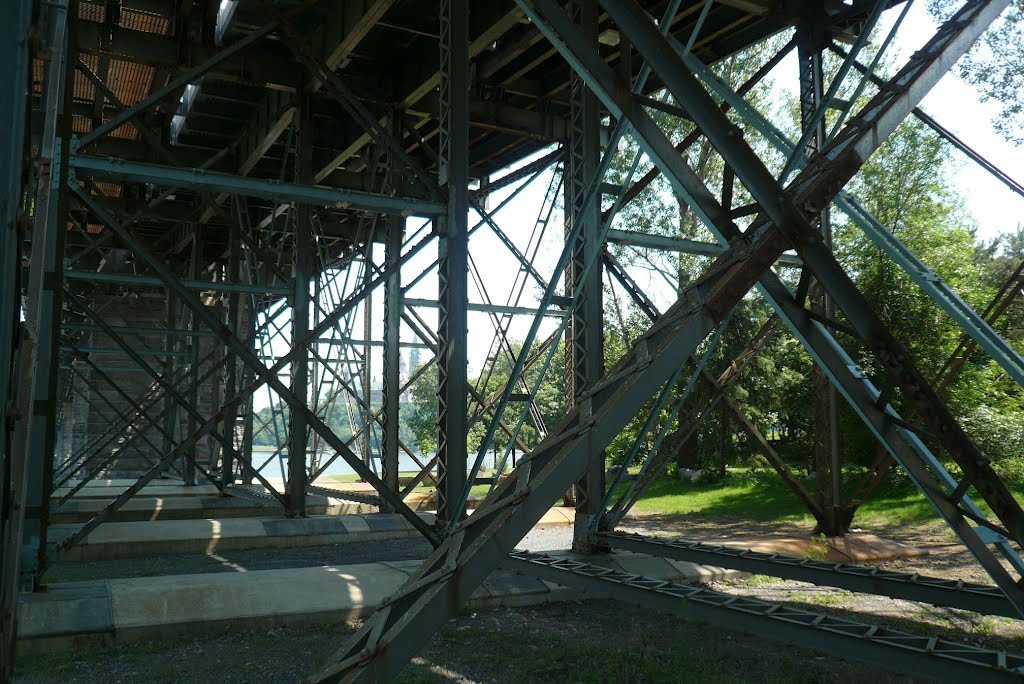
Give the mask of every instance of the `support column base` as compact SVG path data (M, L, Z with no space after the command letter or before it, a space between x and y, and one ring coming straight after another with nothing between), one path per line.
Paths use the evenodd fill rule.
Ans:
M574 535L572 543L572 552L590 555L610 553L611 549L607 543L595 533L590 531L590 524L594 517L594 514L584 514L577 511L574 524Z

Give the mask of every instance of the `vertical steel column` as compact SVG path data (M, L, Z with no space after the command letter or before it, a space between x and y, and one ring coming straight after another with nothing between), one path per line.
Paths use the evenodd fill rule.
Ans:
M386 242L384 248L384 268L394 270L384 282L384 314L382 380L382 436L381 447L382 479L386 487L397 492L399 487L399 418L401 393L399 372L400 364L400 331L402 307L402 293L399 264L405 228L405 217L399 214L388 215ZM390 174L392 194L401 194L401 168L395 168L394 160L388 160L392 165ZM396 111L393 115L392 129L400 136L402 111Z
M363 460L368 468L374 469L372 461L374 427L372 417L373 412L372 401L372 350L373 308L373 295L372 284L374 279L373 248L373 241L372 236L368 239L365 249L364 256L363 287L369 291L363 302L363 349L362 390L367 408L364 419L366 423L363 435Z
M31 380L33 397L22 397L23 419L17 426L22 448L11 447L15 416L10 411L14 386L15 338L18 328L18 276L20 269L21 227L25 205L26 114L29 95L30 27L33 3L29 0L16 0L0 3L0 61L5 67L0 73L0 91L7 95L0 107L0 215L0 389L1 430L0 441L0 681L11 681L16 640L16 616L21 577L22 543L25 533L38 535L42 531L25 529L26 510L29 499L31 457L44 458L45 448L33 449L31 455L26 447L27 429L45 427L45 415L36 415L34 399L44 400L53 383ZM34 316L38 316L41 307L48 310L42 324L48 346L35 358L55 357L53 296L59 297L60 282L44 281L63 262L52 254L44 263L45 245L55 250L60 244L57 197L61 185L53 186L52 177L61 178L59 150L56 146L56 111L62 99L58 94L64 73L66 11L55 2L44 8L49 20L48 41L59 57L51 62L44 90L53 111L46 119L44 149L39 150L42 164L50 161L48 173L41 173L40 195L48 200L45 217L37 215L42 207L37 207L33 268L40 288L29 294ZM39 464L52 476L52 434L50 459ZM49 491L41 492L47 502ZM45 554L45 542L38 544Z
M224 449L221 481L226 486L234 483L234 451L238 410L233 406L225 415L223 433L229 447ZM229 230L229 257L226 278L229 283L238 283L241 279L240 265L241 253L241 229L236 206L232 214L232 220ZM238 383L237 358L234 353L228 353L225 369L224 403L228 404L235 398ZM238 335L240 329L239 310L239 292L228 292L227 325L233 334Z
M197 317L193 311L189 318L191 357L189 367L189 385L190 389L188 397L189 403L197 408L199 404L199 373L201 346L201 338L196 334L200 328ZM191 225L193 236L192 252L189 267L190 278L195 280L200 277L202 256L204 249L204 242L195 225ZM195 443L189 443L183 453L182 466L185 486L192 486L196 484L196 474L194 465L198 455ZM193 434L196 430L198 423L194 414L188 411L188 434Z
M466 515L464 510L455 510L467 483L467 408L468 182L469 102L468 0L442 0L440 4L440 135L439 184L448 196L447 215L441 218L439 246L438 443L438 523L443 526Z
M241 449L243 461L241 472L241 479L244 484L251 484L254 478L253 473L252 458L253 454L254 412L253 395L249 394L243 405L243 429ZM248 310L245 318L247 334L245 338L251 346L256 344L256 327L257 309L254 298L248 296L245 301L248 305ZM255 380L255 373L246 365L243 370L242 386L247 387Z
M309 402L308 381L309 354L304 342L309 333L310 285L313 246L312 235L312 206L300 203L297 207L293 247L294 255L293 277L294 281L292 327L292 343L298 352L292 361L291 391L303 402ZM289 516L305 517L305 489L307 484L306 455L308 433L306 416L293 408L289 409L290 425L288 459ZM312 145L313 139L312 98L304 87L297 97L297 183L312 184Z
M566 398L570 409L583 401L590 385L603 375L603 312L601 267L599 258L585 280L581 279L585 264L599 252L598 235L600 213L599 194L585 205L586 190L596 174L599 162L600 121L598 99L577 73L573 72L570 87L570 134L565 187L566 199L565 206L566 236L573 232L573 220L582 222L565 275L566 291L578 304L566 330ZM585 473L576 486L576 510L573 547L577 552L594 552L589 530L591 517L602 514L600 508L604 493L605 451L596 449L589 457ZM571 0L568 7L570 16L581 28L588 41L597 48L598 13L596 0Z
M178 404L169 396L165 396L164 403L164 434L162 442L163 453L168 453L176 446L175 439L178 434L177 426L178 420ZM168 354L165 360L165 375L171 383L176 383L176 356L180 343L176 336L168 334L164 341L164 349ZM178 320L178 309L174 293L167 291L166 295L165 310L165 320L168 330L173 330L177 328Z
M223 405L223 376L221 372L232 352L227 346L222 349L216 342L219 357L215 360L218 370L212 375L209 396L213 407L219 407ZM224 442L210 435L209 439L210 453L206 469L213 473L219 466L222 471L226 451ZM219 262L218 258L214 257L213 264L213 282L218 283L224 280L223 264ZM216 300L212 308L214 315L220 317L222 322L225 308L223 300L223 293ZM193 407L199 407L197 402Z
M19 405L21 415L27 418L16 429L15 449L24 450L27 477L22 548L35 547L37 563L33 578L34 588L38 588L39 580L46 567L46 546L50 494L52 490L57 425L58 379L63 282L63 260L65 239L66 191L71 130L71 97L65 86L69 73L73 73L73 58L68 53L73 42L68 36L75 23L67 18L67 1L49 8L46 17L49 47L53 52L48 64L45 80L46 110L39 161L40 169L34 206L32 247L25 305L23 311L26 332L34 339L31 375L21 378Z
M57 444L55 467L56 472L56 464L65 462L70 454L73 434L72 430L74 411L74 396L71 391L74 380L74 376L65 370L61 373L66 376L66 380L61 385L67 389L67 394L63 400L62 415Z
M812 371L814 444L813 454L818 496L828 527L817 531L833 536L845 533L850 521L842 510L842 475L840 458L838 400L837 392L822 369L816 365ZM823 23L824 18L819 4L811 3L804 12L803 21L797 32L801 121L805 134L810 126L814 126L813 134L809 139L806 154L809 159L825 145L827 134L826 119L821 116L815 125L815 112L823 103L823 76L822 53L827 44ZM833 320L835 314L834 303L816 282L810 290L811 310L815 313ZM829 207L820 212L818 222L826 244L831 245L832 235Z

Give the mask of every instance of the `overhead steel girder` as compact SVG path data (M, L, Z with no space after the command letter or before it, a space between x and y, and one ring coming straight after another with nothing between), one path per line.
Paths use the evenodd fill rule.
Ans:
M504 567L563 585L579 587L591 595L620 600L657 610L665 610L690 620L753 633L773 641L811 646L833 655L874 662L887 667L907 668L914 673L945 680L981 682L1019 682L1024 668L1024 658L1004 651L966 645L962 642L902 632L884 627L712 590L698 585L683 585L613 570L574 559L526 552L514 552L503 563Z
M193 331L181 329L175 329L148 327L118 326L110 326L114 331L121 335L131 335L167 337L171 336L176 337L182 336L186 337L201 336L209 337L215 334L211 331ZM87 333L100 332L101 328L93 324L64 322L61 327L63 331L83 332Z
M412 198L392 197L363 192L248 177L196 169L185 169L78 154L72 154L69 166L80 175L106 180L151 183L164 187L206 190L259 198L280 200L317 206L358 209L373 212L431 216L441 214L445 209L442 203Z
M929 426L1018 542L1024 542L1024 511L909 358L905 349L896 341L822 241L818 239L802 210L785 192L751 149L735 135L735 130L676 53L647 19L634 13L639 9L633 0L601 0L605 7L663 78L670 91L682 103L743 182L781 233L796 247L804 261L846 314L847 318ZM896 94L884 88L861 112L856 128L838 136L828 149L851 158L849 163L859 165L875 147L874 141L867 141L856 129L868 123L884 139L910 112L904 104L926 93L1008 4L1007 0L969 4L950 21L936 57L919 54L894 79L898 87L907 87L907 92ZM817 157L808 168L815 168ZM800 188L800 178L793 185Z
M547 509L584 470L589 454L606 447L625 425L645 405L656 388L674 373L680 360L688 357L789 246L787 239L764 220L731 242L730 246L600 381L574 411L498 486L469 519L456 527L404 586L365 623L312 679L317 682L350 680L362 675L380 681L392 678L429 637L536 523ZM898 107L883 108L872 121L864 122L841 139L839 152L851 145L863 155L834 157L826 150L812 170L803 172L793 184L811 212L827 203L892 129L884 125L909 110L928 89L909 79ZM618 83L601 58L581 44L571 23L554 0L516 1L578 71L596 85L595 73L601 74L605 83ZM676 183L693 181L692 171L678 160L670 143L638 105L629 104L625 110L635 128L642 128L638 140ZM957 32L945 27L921 54L938 60L962 53L966 45L949 46L944 39ZM625 113L615 97L628 97L629 89L620 83L613 91L594 88L616 118ZM700 181L691 189L711 198L705 206L725 225L733 224ZM877 425L879 431L899 431L890 419ZM557 31L546 21L555 18ZM791 202L787 194L776 202ZM561 42L566 36L574 47Z
M272 89L294 90L297 85L296 72L293 65L283 58L284 52L268 40L261 44L271 48L266 50L254 50L245 55L237 54L240 50L263 39L269 32L256 31L243 39L247 43L237 50L234 43L220 50L194 43L189 46L191 55L190 64L205 63L204 68L188 70L190 82L208 73L220 80L249 84L256 83ZM162 71L177 72L182 69L181 45L175 38L154 33L134 30L119 25L107 42L102 24L89 21L80 21L76 46L80 54L126 60L134 64L146 65ZM228 50L232 51L226 55L221 54Z
M105 136L127 122L135 115L163 102L209 71L273 32L278 26L277 22L272 21L206 59L199 65L180 74L162 87L155 90L135 105L116 114L107 121L81 137L80 143L83 148ZM91 27L89 22L79 22L82 24L77 46L80 53L85 54L96 45L100 43L98 36L91 44L87 42L83 45L83 39ZM144 33L145 46L138 46L133 52L144 52L160 43L160 37ZM177 44L173 44L175 53L168 64L176 67L180 55ZM121 38L130 37L139 38L132 33L118 31L115 35ZM310 6L311 0L307 0L295 10L302 11ZM122 54L132 54L133 50L123 48L118 51Z
M1018 619L1020 615L998 587L886 570L862 565L852 565L770 553L763 553L740 548L680 539L667 539L620 533L601 533L601 538L611 547L625 551L726 568L826 586L961 609L989 615L1000 615Z
M468 48L468 58L474 60L490 49L491 45L509 30L521 22L523 16L519 10L503 2L474 3L474 10L470 18L471 24L482 27L480 32L471 38ZM406 61L406 68L397 76L410 81L396 88L393 98L399 110L412 110L419 101L429 94L437 91L440 81L440 72L434 68L436 61L436 54L432 52L429 56L420 54ZM373 140L368 132L359 136L330 160L316 175L314 179L321 179L346 162ZM380 119L380 124L384 125L386 121Z
M314 79L322 80L324 89L341 107L376 143L386 149L395 163L402 164L412 175L409 180L420 184L426 192L436 198L440 198L436 184L408 154L400 141L389 133L386 120L382 123L365 105L344 79L318 57L307 43L305 37L284 17L279 15L276 9L264 0L257 0L264 12L277 20L288 48ZM465 93L468 107L468 89ZM319 176L313 176L314 181L319 180Z
M469 103L469 116L472 127L513 132L523 136L545 141L564 141L568 135L568 125L565 117L546 112L533 110L493 101L472 97ZM419 118L426 116L436 118L441 114L439 104L434 94L429 94L407 112L407 116Z
M1017 195L1024 197L1024 186L1004 171L995 166L992 162L973 149L968 144L921 109L917 107L912 113L942 138L962 152ZM876 85L883 81L871 69L855 59L852 66L863 75L867 77L870 82ZM847 52L833 42L827 47L840 57L846 59L851 56Z
M319 28L324 35L324 60L328 67L333 70L347 63L349 57L369 31L392 6L396 0L369 0L365 2L331 3L327 9L330 13ZM234 143L239 149L238 174L247 176L293 121L295 113L295 99L293 93L271 90L257 109L245 131ZM315 79L301 84L315 93L323 83ZM205 222L213 216L213 210L207 210L200 222ZM224 200L225 195L217 197L218 204Z

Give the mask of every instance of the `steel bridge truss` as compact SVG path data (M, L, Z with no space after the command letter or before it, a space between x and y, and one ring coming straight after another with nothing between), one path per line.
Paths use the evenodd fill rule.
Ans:
M125 48L121 3L105 3L100 18L86 18L77 0L17 1L0 8L0 30L9 33L5 92L23 93L35 115L0 107L0 124L19 135L0 142L0 254L7 262L0 306L0 392L4 397L1 624L5 656L14 653L18 588L40 575L51 557L79 543L155 479L170 475L297 518L307 514L310 496L341 499L404 516L436 549L416 574L355 633L314 677L314 681L389 680L499 564L592 592L797 642L813 634L822 648L929 673L998 678L1024 672L1018 656L604 570L586 562L513 551L523 537L561 496L576 500L573 549L589 554L621 549L1018 618L1024 616L1024 510L940 398L970 353L980 348L1024 387L1024 360L993 328L1021 287L1019 268L987 310L978 315L843 189L864 163L906 117L916 114L1012 187L1021 188L916 107L1007 5L1008 0L971 0L889 80L873 73L903 16L867 67L858 59L888 0L860 0L826 17L810 11L726 41L733 3L619 0L523 0L478 8L465 0L425 3L436 16L436 71L423 78L412 64L388 100L347 71L379 21L401 3L366 0L352 16L328 13L330 29L310 42L306 30L322 10L316 2L245 2L246 30L196 51L187 67L153 59L148 91L127 93L109 49ZM843 515L836 401L841 396L877 438L883 456L903 469L993 581L980 585L618 533L615 528L679 447L713 409L723 407L824 528ZM828 227L833 212L846 214L964 329L961 345L935 383L927 381L832 255ZM823 493L811 495L728 393L761 348L782 327L803 344L816 367L816 461ZM707 269L662 312L611 249L612 244L707 255ZM616 213L660 176L717 242L647 236L615 223ZM794 49L800 62L801 132L791 140L744 99ZM130 461L136 469L129 486L65 540L46 539L49 511ZM194 154L207 103L255 79L263 85L244 131L218 129L230 142L208 155ZM606 371L603 356L604 291L615 286L652 322L617 365ZM402 403L417 379L436 377L438 453L423 457L401 439ZM709 360L737 304L755 289L775 312L741 355L717 372ZM707 64L789 26L796 36L747 82L733 91ZM469 246L478 230L495 238L520 270L503 305L488 288L487 267ZM492 76L518 94L541 63L566 72L555 91L523 106L485 97ZM558 425L546 424L537 393L563 339L567 414ZM641 462L640 474L625 487L625 468L606 482L605 449L636 415L646 419L627 460ZM499 224L498 214L526 190L547 181L527 243ZM494 330L483 381L467 376L469 313L484 312ZM725 162L718 194L692 168L685 151L702 140ZM550 273L537 267L560 194L564 198L564 245ZM339 459L374 492L341 492L313 484ZM437 486L437 524L429 525L405 501L412 489L427 481ZM622 184L606 183L613 156L626 138L639 149ZM837 335L856 339L884 371L868 378ZM774 173L744 138L759 135L787 160ZM295 67L291 74L256 56L252 74L241 58L259 44ZM674 144L660 124L665 113L693 122L692 132ZM855 98L826 126L840 86L856 76ZM401 375L403 347L426 352L425 362ZM840 56L840 72L826 84L821 62L828 50ZM532 321L520 349L509 331L516 315ZM493 477L481 477L485 456L504 442ZM512 369L497 391L487 385L501 359ZM472 486L486 483L490 493L466 516ZM25 37L32 22L46 41L36 54ZM411 483L398 479L402 457L416 463ZM437 277L437 298L423 297L416 286ZM959 481L941 464L939 447L962 471ZM485 433L475 454L466 445L477 423ZM795 291L775 267L801 270ZM830 31L847 32L849 49L829 42ZM698 382L710 390L702 404L689 399ZM854 115L851 103L867 90L875 95ZM340 414L351 429L344 439L331 428ZM22 242L28 244L28 277L21 281ZM344 119L343 136L321 123ZM525 425L541 438L530 450ZM171 35L159 21L145 31ZM655 167L639 177L643 158Z

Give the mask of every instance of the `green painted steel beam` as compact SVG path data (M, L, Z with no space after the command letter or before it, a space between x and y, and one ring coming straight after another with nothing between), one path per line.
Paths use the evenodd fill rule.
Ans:
M320 338L316 343L329 345L342 346L347 345L360 347L368 345L374 347L383 347L385 342L378 340L370 340L356 339L348 337L340 338ZM400 348L431 349L435 348L431 345L417 342L399 342Z
M468 311L488 313L525 315L535 316L540 309L529 307L510 306L489 304L473 303L468 303L467 308ZM402 303L413 307L438 308L438 301L432 300L413 298L404 298ZM565 311L553 310L548 310L544 312L545 316L557 317L561 318L565 315Z
M212 331L204 330L196 331L172 329L129 326L110 326L119 335L147 335L167 337L211 337L215 336ZM63 323L62 330L70 332L103 332L100 327L92 324L80 323Z
M196 169L181 169L172 167L78 154L72 154L70 164L77 174L105 180L150 183L164 187L199 189L265 199L273 199L315 206L346 208L375 212L430 216L442 214L446 206L438 202L404 197L392 197L359 191L269 180Z
M62 345L61 351L75 351L83 353L108 354L115 354L120 355L124 353L122 349L116 348L85 346L80 346L74 347ZM191 356L191 351L181 351L175 352L159 350L136 350L136 353L141 356L160 357L186 357Z
M96 366L97 369L107 373L142 372L147 372L143 368L136 366L115 367L109 366ZM73 366L68 364L62 364L58 367L63 370L73 370Z
M165 287L163 281L157 277L131 274L70 270L64 272L65 280L77 280L98 283L105 283L139 287ZM290 294L290 288L232 283L185 279L180 279L181 284L190 290L203 291L234 292L246 294L269 294L286 295Z
M716 256L722 253L726 248L719 244L637 232L628 230L610 229L607 234L607 242L641 248L649 248L698 255ZM777 263L784 266L802 268L802 262L796 254L783 254Z

